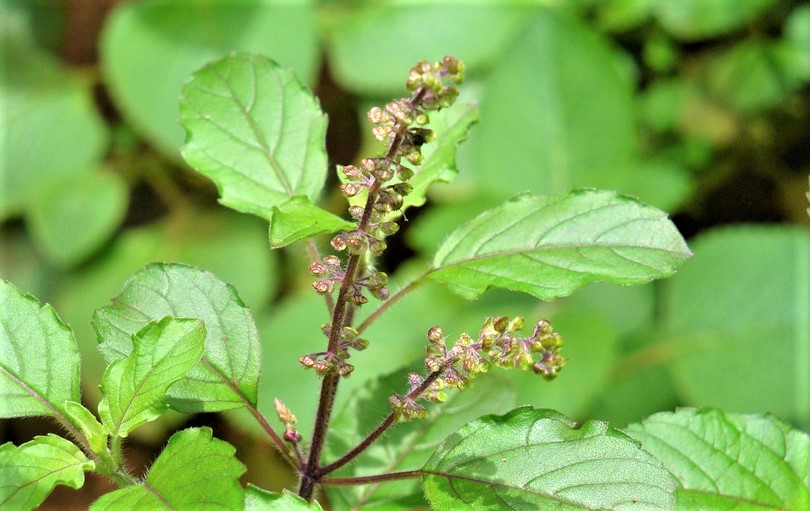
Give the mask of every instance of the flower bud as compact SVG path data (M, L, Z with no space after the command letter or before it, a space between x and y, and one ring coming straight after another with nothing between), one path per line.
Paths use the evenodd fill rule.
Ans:
M384 114L381 108L375 106L369 110L368 114L368 118L370 122L374 124L378 124L382 122L384 118Z
M442 329L438 326L432 326L428 331L427 336L428 340L432 343L437 343L443 339L443 333Z
M333 249L337 251L342 251L347 248L346 235L344 234L339 234L332 238L330 243Z
M323 264L316 262L314 262L310 264L309 269L310 273L317 276L328 272L328 270Z
M362 176L362 172L356 167L352 165L347 165L342 168L342 173L348 178L352 180L359 180Z
M358 194L362 190L363 186L358 183L345 183L340 185L340 189L341 193L344 197L352 197Z

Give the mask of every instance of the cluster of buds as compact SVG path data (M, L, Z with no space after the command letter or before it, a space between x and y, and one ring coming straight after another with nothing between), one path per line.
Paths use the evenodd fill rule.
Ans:
M415 373L409 374L410 391L406 396L394 395L389 399L395 414L404 419L423 418L427 412L416 400L440 402L447 398L442 389L449 388L463 389L469 381L493 366L504 368L518 368L522 370L531 370L549 380L554 379L566 362L566 358L558 354L563 345L563 339L546 320L538 321L529 337L521 337L516 334L524 328L524 318L489 317L484 323L476 339L463 332L450 349L446 345L446 339L440 327L434 326L427 332L429 343L424 365L430 373L425 379Z
M295 427L297 420L295 416L283 402L276 398L275 401L275 406L278 418L284 424L285 428L284 439L288 442L294 444L300 442L302 438Z
M318 375L322 377L328 374L337 374L343 377L348 377L354 369L353 365L345 361L350 358L350 350L362 351L368 347L368 340L359 337L358 331L351 327L345 326L340 330L340 338L337 349L335 353L325 352L320 352L304 355L299 358L299 362L306 368L314 369ZM321 330L328 339L331 334L331 324L326 323L321 326Z
M368 119L374 125L373 132L375 138L386 143L387 151L384 156L363 159L359 166L349 165L341 168L343 183L340 188L342 194L348 198L367 193L367 202L365 208L354 203L349 209L349 214L358 224L358 228L336 235L332 240L332 247L338 251L346 250L352 255L360 255L370 251L377 256L386 249L385 238L397 232L398 224L388 220L391 212L401 209L404 198L414 190L409 182L415 171L407 165L416 166L423 164L422 146L435 138L434 132L423 126L429 122L428 111L434 111L451 105L459 93L451 82L460 83L463 79L463 64L452 57L445 57L444 61L433 64L419 62L409 73L408 87L412 92L411 98L403 98L387 103L384 108L374 107L368 112Z
M311 285L321 295L333 292L336 284L340 283L345 278L345 272L341 266L340 260L334 255L323 256L322 262L313 262L309 268L311 274L319 278ZM350 290L347 297L354 305L361 305L368 302L362 291L366 289L377 299L384 300L390 295L386 286L389 278L385 272L372 271L370 274L352 281Z

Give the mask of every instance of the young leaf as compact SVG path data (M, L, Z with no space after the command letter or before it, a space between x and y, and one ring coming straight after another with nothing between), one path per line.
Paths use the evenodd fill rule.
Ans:
M234 457L235 449L228 443L212 437L211 428L187 428L171 436L166 447L154 463L142 483L109 493L99 499L90 507L90 511L133 511L145 509L242 509L244 502L244 490L237 479L245 472L245 467Z
M490 286L526 292L545 300L567 295L590 282L603 281L621 284L637 284L670 275L690 254L685 242L664 212L611 192L588 190L579 190L566 195L530 197L524 196L487 211L450 234L436 254L428 277L444 284L465 298L476 298Z
M77 426L87 439L90 447L95 453L106 453L109 434L107 430L98 420L89 409L85 407L80 403L73 401L66 401L65 404L66 413L72 423Z
M80 400L79 378L80 360L76 343L70 328L63 323L49 305L42 305L33 297L23 293L9 282L0 280L0 397L0 418L7 418L38 415L52 415L63 418L65 401L70 400L76 401Z
M659 413L627 428L627 433L642 442L644 449L656 456L679 483L677 494L678 510L731 509L791 510L810 509L810 436L771 416L728 414L715 409L681 409L673 413Z
M285 490L281 494L264 490L250 484L245 493L245 511L324 511L318 502L307 503L307 501L295 494Z
M269 234L271 247L276 248L282 247L296 241L308 238L317 234L331 233L356 228L355 224L347 221L312 204L306 197L296 196L278 206L273 208Z
M506 381L492 377L482 377L466 392L451 391L443 404L427 405L430 414L428 418L395 425L382 437L350 464L335 472L335 476L346 477L366 476L397 471L416 470L423 466L436 448L446 437L469 421L484 413L505 412L514 406L515 392ZM392 411L387 397L407 391L407 368L374 380L355 391L346 405L331 423L327 446L329 458L333 460L355 446ZM373 509L396 502L427 506L420 494L418 481L406 480L361 486L337 486L328 488L331 503L335 509ZM422 364L412 370L424 370Z
M124 437L139 425L154 420L167 410L166 390L198 363L203 353L206 334L203 322L195 319L177 319L166 317L160 321L149 323L133 336L134 351L126 358L113 361L107 369L102 380L102 392L105 397L97 406L103 423L111 434Z
M280 206L294 196L302 195L314 201L323 187L327 168L325 145L326 118L317 101L289 70L282 69L273 61L264 57L245 54L232 54L197 71L184 87L180 105L181 121L187 132L187 142L182 151L183 156L190 165L213 180L219 188L222 203L238 211L253 214L271 221L274 207Z
M82 487L84 483L84 471L94 470L95 466L93 462L87 459L77 446L68 440L53 434L45 436L37 436L32 440L16 447L11 442L0 445L0 508L7 510L32 510L38 507L57 485L65 485L75 489Z
M674 483L659 461L641 449L637 443L617 430L609 428L606 423L590 421L575 429L575 424L557 412L523 407L502 416L486 416L471 422L449 437L439 448L423 468L425 495L436 511L455 510L466 504L464 508L476 511L507 509L526 511L540 509L591 510L674 510Z
M99 349L109 362L128 357L133 350L132 336L150 322L159 320L168 315L202 320L206 326L205 350L201 361L182 379L170 387L167 393L170 407L184 412L219 411L256 403L256 390L259 373L260 349L258 334L251 312L242 302L234 288L224 283L208 272L184 264L151 264L132 276L126 283L121 294L113 300L113 304L96 311L93 322L100 341Z

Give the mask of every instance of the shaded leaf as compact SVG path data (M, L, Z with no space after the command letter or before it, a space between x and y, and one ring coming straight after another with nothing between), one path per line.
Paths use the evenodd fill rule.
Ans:
M225 410L256 403L256 392L260 361L260 348L258 334L250 310L243 304L234 288L208 272L184 264L151 264L132 276L125 284L122 293L113 300L113 304L98 310L92 321L99 338L99 349L109 362L129 356L133 350L132 336L151 321L159 320L168 315L202 320L206 326L205 350L201 361L181 380L170 387L168 394L170 407L186 412Z
M48 305L42 305L33 297L23 293L12 284L5 281L0 281L0 418L46 415L63 416L65 400L79 401L80 397L79 379L80 369L79 353L72 331L59 318L54 310Z
M318 48L313 8L306 2L284 2L213 0L148 0L119 4L105 24L100 45L101 69L105 83L122 113L133 126L168 157L179 160L178 150L183 142L183 130L177 120L177 105L183 85L194 71L204 64L235 50L270 55L284 66L292 66L298 77L311 84L318 70Z
M309 503L305 500L297 495L286 490L281 493L270 492L250 485L245 492L245 511L322 511L322 508L318 502Z
M244 502L244 490L237 479L245 472L245 467L235 457L235 448L226 442L212 437L211 428L187 428L171 436L166 447L155 461L142 483L105 494L90 507L91 511L113 510L117 511L151 509L159 510L170 509L242 509Z
M98 408L102 421L112 435L126 437L131 430L144 423L154 420L168 409L166 393L169 386L181 379L188 371L198 363L203 353L206 334L203 322L199 320L166 318L150 323L132 336L133 352L126 358L113 361L107 369L102 380L102 392L105 396Z
M738 28L744 27L775 4L777 0L750 0L743 2L736 0L658 0L654 6L654 10L658 20L664 28L677 37L687 40L696 40L724 34Z
M523 407L502 416L486 416L471 422L449 437L439 448L423 468L425 494L435 511L466 509L478 511L508 509L525 511L542 509L587 510L670 510L675 508L674 483L659 461L643 450L630 438L601 422L589 421L574 430L575 423L556 412Z
M84 471L92 471L95 467L94 463L88 459L75 444L54 434L43 436L37 436L32 440L17 447L9 442L0 446L0 507L5 510L32 510L38 507L58 484L77 489L84 485Z
M581 190L566 195L531 197L524 196L487 211L450 234L435 255L428 278L441 282L465 298L475 298L491 286L526 292L545 300L567 295L590 282L602 281L623 284L637 284L670 275L690 254L684 240L663 212L612 192Z
M727 414L715 409L681 409L674 413L659 413L627 428L628 434L641 441L645 450L656 456L680 484L677 492L678 510L791 510L810 509L810 436L771 416Z
M306 239L317 234L331 233L351 229L357 227L354 223L347 221L312 204L306 197L296 196L272 209L270 229L269 233L271 248L278 248L300 240Z
M487 376L474 381L472 386L463 392L448 392L448 399L444 403L426 406L430 414L427 419L410 421L396 425L353 462L336 472L335 476L347 477L366 476L421 468L439 444L449 435L467 422L485 413L497 413L509 411L515 404L515 390L504 380ZM387 397L406 392L408 388L407 370L403 369L367 383L353 392L346 405L331 422L327 450L329 458L336 459L358 444L392 411ZM427 504L422 497L418 481L405 480L373 485L329 487L330 502L338 509L372 509L381 511L421 506L427 509ZM424 372L423 363L418 363L409 369Z
M326 118L317 101L289 70L282 69L273 61L260 55L233 54L199 69L184 87L180 105L181 121L187 132L187 141L182 152L184 159L193 167L213 180L219 188L221 202L231 208L271 220L274 206L280 206L294 196L302 195L314 201L323 187L327 168L325 145Z

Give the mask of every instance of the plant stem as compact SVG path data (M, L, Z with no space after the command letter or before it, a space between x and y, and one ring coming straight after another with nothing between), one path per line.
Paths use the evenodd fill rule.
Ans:
M292 467L297 468L301 465L300 460L290 454L289 450L281 437L274 430L261 413L252 405L248 402L246 402L245 406L262 428L270 437L279 453Z
M406 471L375 475L371 476L336 478L323 478L321 481L322 484L334 486L349 485L356 485L371 484L395 480L411 479L421 477L424 473L418 470Z

